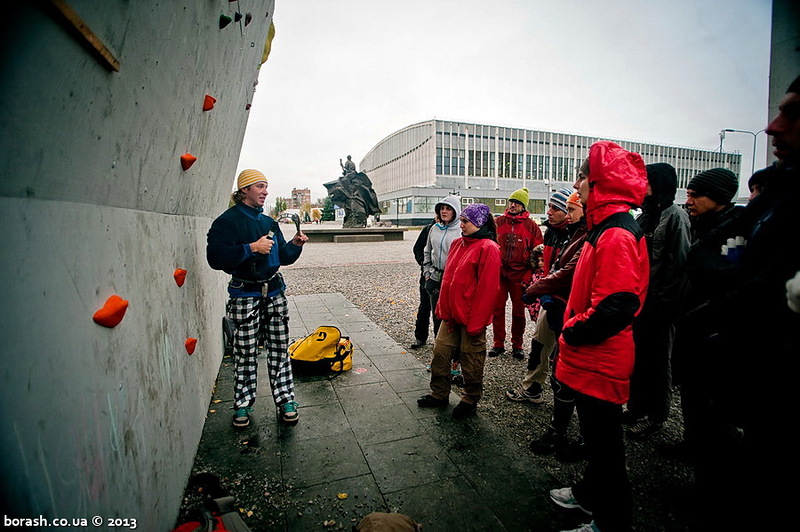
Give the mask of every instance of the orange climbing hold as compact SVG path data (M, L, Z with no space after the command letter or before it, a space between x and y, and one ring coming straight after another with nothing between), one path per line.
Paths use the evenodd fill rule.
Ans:
M173 276L178 286L182 287L185 281L187 273L187 270L179 268L174 271Z
M122 320L130 303L117 295L112 295L107 299L102 308L96 311L93 316L93 320L98 324L105 327L112 328L118 325Z
M180 157L182 167L184 171L189 169L194 163L198 158L189 153L186 153Z
M212 110L217 100L213 97L207 94L206 94L204 98L203 108L202 106L203 111L207 111Z
M196 348L197 342L198 340L195 338L191 338L190 336L185 342L185 347L188 354L191 355L193 354Z

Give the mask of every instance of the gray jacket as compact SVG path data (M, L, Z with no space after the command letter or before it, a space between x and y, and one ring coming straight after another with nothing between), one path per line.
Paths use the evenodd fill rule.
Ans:
M439 222L433 225L430 230L424 252L423 272L426 278L436 281L441 281L442 276L448 255L450 246L454 240L461 237L460 220L460 200L458 196L449 195L436 204L435 209L437 215L441 205L447 205L455 209L455 216L453 221L446 225Z

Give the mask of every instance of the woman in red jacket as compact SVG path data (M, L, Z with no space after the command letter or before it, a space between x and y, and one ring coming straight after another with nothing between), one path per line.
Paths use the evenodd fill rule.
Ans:
M487 205L475 203L467 206L460 214L462 237L457 239L451 244L441 283L439 297L435 313L443 321L435 339L431 369L431 393L417 399L420 407L447 407L451 386L451 360L459 347L464 382L461 401L453 410L453 417L463 417L474 413L483 391L483 377L486 354L486 328L492 321L494 305L500 290L500 248L496 241L496 225Z
M625 453L621 420L622 406L628 399L630 378L634 363L632 324L645 298L649 277L648 252L643 232L629 212L632 207L641 206L647 186L646 168L641 156L625 150L613 142L599 141L590 147L588 175L580 174L575 184L584 205L588 231L575 271L565 314L555 374L559 382L575 391L575 398L582 435L587 444L588 462L582 479L573 486L550 491L551 500L563 507L580 509L593 515L594 522L579 530L599 530L603 532L630 531L632 521L632 494L625 463Z

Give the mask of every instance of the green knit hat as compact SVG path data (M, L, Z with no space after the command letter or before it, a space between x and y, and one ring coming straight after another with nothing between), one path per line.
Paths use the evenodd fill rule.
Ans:
M529 194L527 188L522 188L517 190L516 190L510 195L508 199L516 201L522 204L525 209L527 210L529 199Z

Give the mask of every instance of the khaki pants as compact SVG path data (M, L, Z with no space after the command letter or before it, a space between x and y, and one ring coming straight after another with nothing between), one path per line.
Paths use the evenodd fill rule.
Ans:
M522 388L527 391L534 383L538 383L542 390L551 371L550 362L550 357L556 346L557 338L554 332L549 326L547 318L547 311L542 308L538 315L533 336L533 340L542 343L543 347L539 355L539 362L535 369L527 371L522 382Z
M462 396L462 401L471 404L477 404L483 393L483 378L486 353L486 335L484 330L480 335L474 336L468 335L464 326L450 323L442 322L435 340L431 365L431 395L437 399L447 400L451 390L451 363L456 350L460 347L460 359L462 374L464 380ZM451 325L454 329L450 330Z

